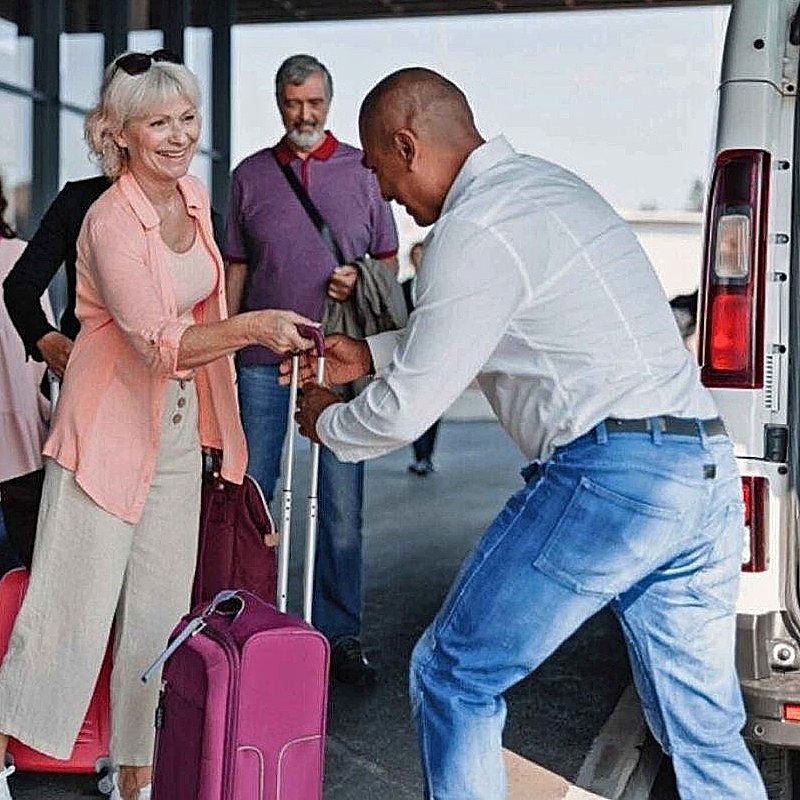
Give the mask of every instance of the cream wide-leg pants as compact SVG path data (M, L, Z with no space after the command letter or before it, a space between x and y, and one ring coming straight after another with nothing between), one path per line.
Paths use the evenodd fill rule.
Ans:
M171 630L188 609L196 558L200 503L201 458L197 427L197 402L194 382L169 381L156 470L141 521L133 526L104 511L77 486L72 473L48 458L29 588L13 630L6 657L0 669L0 731L54 758L68 759L90 701L114 622L114 653L111 686L111 757L115 764L138 766L153 764L154 716L160 685L158 674L143 686L139 676L164 648Z

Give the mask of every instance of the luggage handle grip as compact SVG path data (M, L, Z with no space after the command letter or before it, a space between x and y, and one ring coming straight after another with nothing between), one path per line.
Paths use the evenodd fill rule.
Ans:
M307 325L297 325L298 331L303 338L308 338L313 340L316 353L318 357L324 357L325 353L325 343L324 336L321 330L318 328Z

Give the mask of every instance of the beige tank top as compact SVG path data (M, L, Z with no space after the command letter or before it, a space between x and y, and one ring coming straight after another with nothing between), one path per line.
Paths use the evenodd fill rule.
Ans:
M196 304L209 296L216 287L217 274L215 265L210 255L201 242L200 235L196 233L192 246L184 253L177 253L164 244L165 263L174 283L179 319L193 322L192 311Z

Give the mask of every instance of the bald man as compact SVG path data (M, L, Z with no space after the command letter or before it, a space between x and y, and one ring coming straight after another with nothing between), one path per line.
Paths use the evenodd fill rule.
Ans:
M329 341L328 379L335 384L369 372L376 376L366 391L346 405L324 388L306 388L298 416L302 431L348 461L372 458L407 444L425 430L476 377L502 424L531 463L522 472L526 485L507 502L462 568L444 605L413 651L410 684L413 713L418 728L426 796L438 800L498 800L506 795L500 744L506 711L502 693L535 669L590 616L609 604L622 623L636 683L651 730L673 761L682 800L765 800L764 786L740 734L745 718L734 662L735 608L743 535L740 479L728 436L690 354L683 345L658 279L630 228L599 195L575 175L546 161L518 154L503 137L483 141L462 91L443 77L425 69L405 69L382 80L364 100L359 119L365 164L376 173L383 195L404 205L420 225L436 223L426 240L416 308L405 331L357 342L336 336Z

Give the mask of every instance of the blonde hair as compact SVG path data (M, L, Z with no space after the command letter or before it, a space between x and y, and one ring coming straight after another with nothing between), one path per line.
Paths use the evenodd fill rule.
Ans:
M130 75L118 66L116 59L106 68L98 102L87 114L84 125L84 134L92 156L100 165L105 175L114 181L126 169L128 156L126 149L119 146L114 139L130 119L147 114L149 109L167 100L182 96L189 100L199 112L200 102L200 92L196 75L185 66L167 61L153 61L146 71L137 75Z

